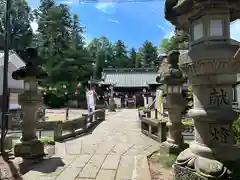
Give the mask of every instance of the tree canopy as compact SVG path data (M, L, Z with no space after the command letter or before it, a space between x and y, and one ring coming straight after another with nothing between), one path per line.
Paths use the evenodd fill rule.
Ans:
M104 36L94 38L90 43L86 44L84 37L85 29L81 24L80 18L80 14L71 14L70 9L67 5L59 4L52 0L40 0L40 5L33 11L25 0L12 0L12 6L10 23L11 25L11 36L10 41L11 49L23 49L30 46L37 48L39 55L43 61L43 66L49 76L41 81L40 85L42 90L48 99L47 101L52 103L57 99L63 100L75 98L80 98L85 97L84 90L91 76L100 80L102 69L111 67L116 68L154 67L158 65L158 48L149 41L146 40L140 48L136 49L132 47L128 47L124 41L120 39L115 42L111 42L111 40ZM0 34L4 34L4 11L0 12ZM38 27L37 31L33 32L31 25L33 21L37 23ZM0 0L0 6L3 10L6 4L6 0ZM76 85L81 83L81 87ZM60 102L57 106L62 106Z
M173 36L169 38L165 38L161 40L160 45L160 51L166 53L167 53L172 50L181 50L188 49L188 43L189 35L185 32L181 30L175 29L174 34Z

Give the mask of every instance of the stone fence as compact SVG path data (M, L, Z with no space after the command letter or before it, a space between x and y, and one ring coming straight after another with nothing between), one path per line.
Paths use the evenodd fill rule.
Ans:
M70 137L72 137L85 133L91 129L92 127L100 122L105 120L105 109L98 109L96 110L90 114L82 114L82 116L78 118L72 120L66 121L38 121L36 125L36 129L40 131L53 131L54 133L54 140L56 141L60 141ZM17 130L21 129L21 120L17 119L19 120L11 120L8 125L11 130Z
M64 122L60 121L57 122L54 129L54 140L57 141L61 141L68 138L73 137L74 137L81 134L86 133L92 128L100 122L105 120L105 109L99 109L97 110L96 110L90 114L83 114L82 117L79 118L74 120Z
M167 121L167 117L163 116L158 118L158 119L151 118L151 111L143 111L139 110L139 118L141 121L141 127L142 133L161 143L165 141L167 137L168 129L166 125ZM194 127L191 119L183 119L184 129L182 133L184 138L184 140L193 140L194 138Z

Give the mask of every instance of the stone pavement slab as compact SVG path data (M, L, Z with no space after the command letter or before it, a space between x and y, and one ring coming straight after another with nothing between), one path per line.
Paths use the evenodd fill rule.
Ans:
M110 113L106 116L106 120L97 126L91 134L68 141L64 143L56 143L56 153L51 160L49 160L42 164L37 165L29 172L23 176L23 180L82 180L151 180L150 173L146 156L159 148L159 143L149 138L141 133L140 124L138 117L137 110L125 109L126 110L121 110L114 113Z
M80 172L81 172L82 168L72 167L68 166L56 179L57 180L63 180L72 179L70 180L74 179L73 180L77 177Z
M97 175L104 160L105 160L106 156L102 155L94 155L89 161L83 169L78 176L78 177L85 178L93 179L96 178Z
M98 174L96 180L113 180L115 178L116 170L109 170L101 169Z
M119 166L117 171L116 180L128 180L132 179L134 167L134 162L135 164L134 160L135 160L134 158L136 157L132 156L122 156L120 162Z
M122 155L108 155L105 160L102 166L102 169L111 170L117 170L121 156Z
M70 165L70 167L82 168L85 167L85 166L91 158L93 156L91 155L79 155Z

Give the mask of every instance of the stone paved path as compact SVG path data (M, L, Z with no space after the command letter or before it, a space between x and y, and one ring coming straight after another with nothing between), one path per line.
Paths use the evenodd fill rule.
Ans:
M56 153L51 160L47 160L33 167L33 169L23 176L23 180L151 180L146 156L159 148L159 144L153 140L141 134L140 127L140 123L138 119L136 110L122 110L119 112L111 113L107 116L106 121L103 122L89 135L63 143L58 143L56 146Z

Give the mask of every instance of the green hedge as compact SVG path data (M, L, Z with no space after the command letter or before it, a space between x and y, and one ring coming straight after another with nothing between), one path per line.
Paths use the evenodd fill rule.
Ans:
M236 138L238 144L240 144L240 113L238 113L238 119L233 122L233 131Z
M39 140L43 143L46 144L55 145L55 142L53 138L45 137L43 137Z

